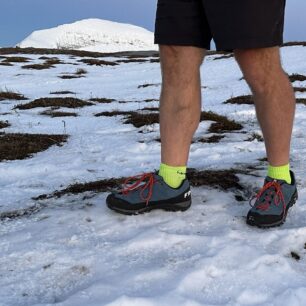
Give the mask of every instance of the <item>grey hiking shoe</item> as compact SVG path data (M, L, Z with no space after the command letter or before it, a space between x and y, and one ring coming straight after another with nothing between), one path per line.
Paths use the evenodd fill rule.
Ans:
M171 211L186 211L191 205L191 194L189 181L186 178L178 188L172 188L164 182L163 178L158 175L158 171L155 172L143 173L126 179L123 185L123 189L118 191L113 191L107 196L106 201L108 207L116 212L130 215L148 212L154 209L161 209ZM134 181L134 183L128 186L127 184Z
M252 207L248 213L247 218L247 224L254 226L262 227L266 228L275 226L279 226L285 222L286 218L289 208L293 206L297 200L298 196L295 177L293 172L290 171L292 181L291 184L287 184L285 180L277 180L267 176L265 179L264 185L257 195L250 200L250 203ZM251 204L251 202L256 198L254 205Z

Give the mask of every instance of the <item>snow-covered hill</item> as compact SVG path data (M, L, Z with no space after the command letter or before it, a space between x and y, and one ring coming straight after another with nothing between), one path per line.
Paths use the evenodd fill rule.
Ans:
M106 52L128 51L151 50L155 50L157 48L153 41L153 33L143 28L137 26L98 19L86 19L69 24L65 24L52 28L43 30L35 31L16 46L22 47L51 48L76 49L89 51Z

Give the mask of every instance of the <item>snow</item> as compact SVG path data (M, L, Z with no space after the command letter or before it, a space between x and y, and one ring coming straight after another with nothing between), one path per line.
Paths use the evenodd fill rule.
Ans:
M99 19L93 18L82 20L69 24L60 25L54 28L35 31L18 44L16 45L22 48L30 47L43 48L75 49L80 50L102 52L136 51L145 50L156 50L158 46L154 45L153 33L143 28L137 26Z
M130 102L124 103L97 104L76 110L79 117L51 118L39 115L44 108L12 111L18 101L1 101L1 114L1 120L7 120L13 125L4 132L52 133L67 133L70 137L67 144L61 147L54 146L27 159L1 162L0 175L0 213L42 204L42 208L38 213L11 220L3 220L0 224L0 306L59 305L63 306L104 305L143 305L191 305L256 305L306 305L306 205L306 143L305 139L306 121L306 107L298 104L293 136L291 165L298 179L299 200L289 213L286 223L282 227L265 230L250 227L245 224L245 217L249 208L247 201L236 202L234 190L224 191L203 186L192 188L192 208L183 213L157 211L137 216L123 216L110 211L105 204L107 193L71 195L35 202L32 197L62 189L75 182L87 182L109 178L133 175L158 168L160 160L160 143L153 140L160 134L158 125L143 128L144 133L139 133L139 129L122 123L122 117L95 117L94 114L108 110L137 110L149 106L158 106L158 102L144 102L145 99L159 99L161 81L159 63L131 63L110 67L87 66L66 55L57 55L66 64L42 71L20 69L23 63L15 63L12 67L0 66L0 90L7 88L22 93L30 99L49 96L51 91L70 90L79 98L105 97ZM256 169L250 174L239 175L242 184L250 191L262 185L262 180L266 173L266 165L257 160L266 156L262 142L243 141L254 131L259 131L253 106L222 104L229 97L250 93L233 58L213 61L214 56L208 56L202 68L203 98L202 110L210 110L236 120L244 126L243 132L229 133L217 144L194 143L191 147L189 167L199 169L244 169L251 164ZM306 74L306 47L282 47L283 64L287 72ZM85 78L64 80L57 77L64 72L74 72L81 67L89 71ZM202 121L194 137L206 135L209 123ZM301 255L300 261L291 258L291 251ZM40 55L26 55L38 63ZM137 87L146 83L158 85L144 88ZM297 93L297 97L306 97L305 93ZM305 81L298 84L305 86Z

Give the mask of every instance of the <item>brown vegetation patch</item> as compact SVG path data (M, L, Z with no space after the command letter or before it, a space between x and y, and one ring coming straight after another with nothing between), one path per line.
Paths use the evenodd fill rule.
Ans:
M143 88L155 86L160 86L160 84L141 84L143 85L139 85L138 88L138 89Z
M85 77L82 75L62 75L57 77L60 77L58 78L65 79L75 79Z
M7 121L0 121L0 129L2 129L10 126L10 123Z
M89 101L101 103L111 103L116 101L115 99L101 98L91 98Z
M289 80L292 82L299 81L306 81L306 76L299 74L293 74L289 76Z
M254 104L253 97L252 95L243 95L235 97L229 99L224 102L224 104Z
M148 61L144 59L139 59L135 58L133 59L129 59L117 60L116 63L141 63L148 62Z
M31 64L22 66L21 68L26 69L41 70L53 68L55 67L48 63L43 63L41 64Z
M78 183L69 185L68 187L59 191L57 190L50 194L46 194L40 195L37 197L33 198L33 200L42 200L52 198L59 198L65 195L72 194L78 194L86 192L96 192L94 193L103 192L108 192L112 189L121 187L120 186L121 182L123 182L125 178L121 177L122 178L115 178L107 179L96 181L84 183Z
M16 62L20 62L22 63L27 62L32 59L25 57L13 56L11 57L7 57L2 61L5 62L11 63Z
M115 66L119 64L115 62L106 61L104 60L96 59L89 58L87 59L82 59L78 61L84 63L88 65L105 66Z
M28 109L40 107L52 107L54 106L72 108L76 108L93 105L94 104L83 100L71 97L53 97L55 98L49 97L45 97L47 98L40 98L25 104L21 104L14 107L15 109L19 109L23 110Z
M159 53L156 51L127 51L111 53L107 53L87 51L71 49L45 48L35 48L31 47L27 48L13 47L7 47L5 48L0 48L0 54L14 54L18 53L27 54L40 54L44 56L46 55L53 54L72 55L82 57L90 57L94 58L103 57L121 57L119 58L126 57L133 58L133 57L137 58L144 57L158 57Z
M195 169L187 169L187 173L186 175L190 181L191 186L207 186L220 188L224 190L232 189L236 189L241 190L243 189L239 183L239 179L236 174L240 172L234 169L224 170L207 170L199 171Z
M216 57L212 60L217 60L226 59L234 57L234 54L232 53L228 54L227 54L217 57Z
M216 123L211 124L210 128L207 130L211 133L221 133L231 131L240 130L244 127L242 125L233 120L231 120L224 116L211 112L202 112L201 115L201 121L207 120L209 121L213 121Z
M209 137L204 137L197 140L196 141L196 142L207 143L219 143L221 139L222 139L226 136L222 135L213 135Z
M306 105L306 99L304 98L297 98L296 101L296 103L301 104L302 104Z
M0 62L0 65L5 66L14 66L14 65L8 62Z
M306 87L294 87L294 91L297 92L303 92L301 93L306 92Z
M50 92L50 94L65 94L63 95L70 94L77 94L75 92L67 91L53 91L55 92Z
M134 111L104 111L94 115L98 117L101 116L108 116L108 117L120 115L125 115L126 117L124 123L129 124L133 124L137 128L148 125L159 123L159 112L149 113L141 113ZM243 127L238 123L232 120L229 120L227 117L216 114L212 112L201 112L201 121L207 120L208 121L215 121L211 125L209 129L209 133L220 133L237 130L241 130Z
M78 116L77 113L71 112L57 111L51 110L47 110L42 112L39 114L49 116L53 118L56 117L76 117Z
M0 91L0 101L7 100L26 100L29 98L27 98L23 95L19 93L13 92L8 90L6 91Z
M12 133L8 134L4 133L0 133L0 161L7 160L25 159L32 156L32 154L47 150L50 146L56 145L60 146L67 141L68 135L59 135L37 134L22 134Z
M160 63L160 59L159 58L157 59L150 59L150 63Z

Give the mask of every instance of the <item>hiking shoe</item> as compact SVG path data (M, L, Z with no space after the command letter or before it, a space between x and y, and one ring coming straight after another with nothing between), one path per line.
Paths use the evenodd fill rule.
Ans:
M250 204L252 207L248 213L247 218L247 224L260 227L266 228L275 226L279 226L285 222L288 211L291 206L293 206L298 198L296 183L294 173L290 171L292 181L291 184L287 184L286 181L282 180L274 179L268 176L265 179L264 185L255 197L250 200ZM252 205L252 200L256 199L254 205Z
M143 173L126 179L123 185L123 189L118 191L113 191L107 196L106 201L108 207L116 212L130 215L148 212L154 209L161 209L169 211L186 211L191 205L191 194L189 181L186 178L178 188L173 188L166 184L161 176L159 176L157 171L153 172ZM134 181L134 183L128 186L127 184Z

